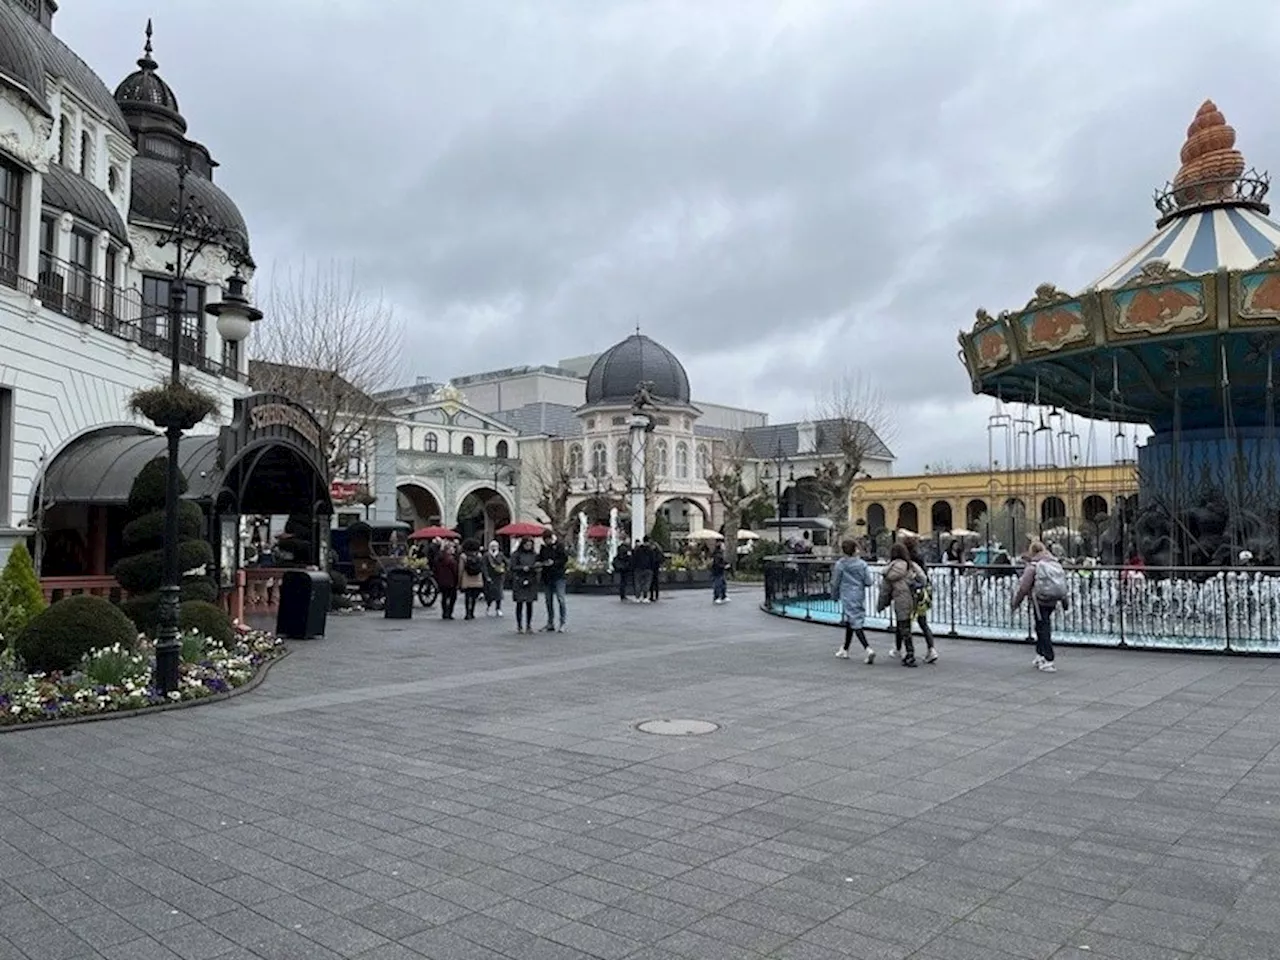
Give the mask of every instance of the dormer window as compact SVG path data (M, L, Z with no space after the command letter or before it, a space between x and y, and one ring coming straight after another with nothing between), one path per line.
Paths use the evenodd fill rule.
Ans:
M81 176L91 181L94 179L94 158L93 139L89 130L84 130L81 135L80 170Z

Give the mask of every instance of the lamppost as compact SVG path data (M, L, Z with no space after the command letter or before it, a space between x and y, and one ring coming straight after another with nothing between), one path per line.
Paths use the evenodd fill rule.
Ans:
M778 543L782 544L782 474L783 468L789 466L789 459L784 454L779 436L774 455L768 459L774 465L775 495L775 517L777 528ZM794 470L790 468L788 478L789 484L794 482ZM769 467L765 466L765 480L769 479Z
M221 248L227 263L235 269L221 303L209 304L204 310L217 318L217 330L224 341L241 342L249 333L252 325L264 315L249 303L240 269L251 262L241 235L215 223L201 204L188 195L186 183L190 170L185 162L177 168L178 192L171 209L173 216L157 243L157 247L173 246L175 259L167 265L171 277L166 313L142 317L139 322L164 316L167 320L170 368L169 387L174 390L182 386L180 349L187 274L197 257L210 245ZM179 529L179 443L184 427L172 420L166 427L167 449L163 552L163 578L159 596L154 684L165 695L178 690L181 655L179 636L180 572L178 551Z
M514 489L516 485L516 471L507 463L505 458L495 458L492 479L494 492L498 494L501 500L501 486L505 484ZM499 528L495 519L486 508L487 518L493 521L495 531ZM508 522L516 521L516 517L511 515ZM518 507L517 498L513 496L513 503Z

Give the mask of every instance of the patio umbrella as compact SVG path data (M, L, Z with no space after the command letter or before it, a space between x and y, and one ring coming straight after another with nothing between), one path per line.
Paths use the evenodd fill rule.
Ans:
M723 535L711 529L704 528L695 532L689 534L688 539L695 540L720 540L724 539Z
M981 535L974 531L963 528L956 528L949 531L949 536L956 539L975 538L979 537Z
M737 540L756 540L760 539L760 535L754 531L745 529L740 529L737 533Z
M604 540L608 538L610 534L610 527L599 524L595 524L588 527L586 533L588 538L595 540Z
M517 537L539 537L550 528L540 523L524 522L512 522L494 531L498 535Z
M440 538L445 539L458 539L460 535L454 530L440 526L426 526L415 531L409 535L409 539L416 540Z

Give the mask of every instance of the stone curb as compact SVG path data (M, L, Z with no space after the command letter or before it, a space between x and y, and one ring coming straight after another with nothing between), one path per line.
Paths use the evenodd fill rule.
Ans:
M117 711L108 711L80 716L65 717L49 720L0 725L0 735L92 722L120 719L161 713L224 701L251 691L262 683L273 666L289 656L292 651L287 647L277 656L264 662L246 683L225 692L190 700Z

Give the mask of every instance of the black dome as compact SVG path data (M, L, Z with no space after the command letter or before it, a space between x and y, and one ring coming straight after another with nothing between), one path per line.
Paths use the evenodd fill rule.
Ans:
M42 198L44 204L52 208L70 213L88 224L107 231L123 243L128 244L127 229L118 211L104 192L59 164L50 164L49 172L44 175Z
M24 15L11 5L0 1L0 75L24 90L47 114L48 108L45 96L45 77L40 49L31 39L28 33Z
M131 218L167 225L174 219L173 207L178 197L178 170L174 164L150 157L140 155L133 158L132 171ZM241 250L248 252L249 239L244 219L233 201L211 181L196 175L187 175L186 186L189 195L202 206L214 224L239 237Z
M613 346L596 359L587 375L586 400L587 404L630 403L642 382L652 382L650 393L657 402L690 404L690 391L688 377L681 363L670 351L647 336L636 333Z
M152 22L148 20L145 32L144 54L137 62L138 69L125 78L115 90L114 99L135 134L151 129L163 129L180 136L186 132L187 124L180 112L178 101L172 89L156 72L158 65L153 56L152 38L153 34Z

